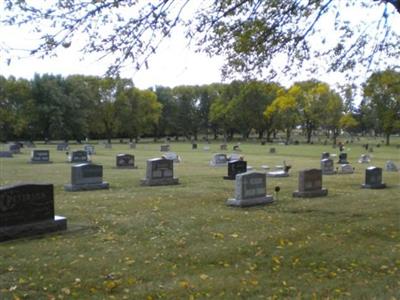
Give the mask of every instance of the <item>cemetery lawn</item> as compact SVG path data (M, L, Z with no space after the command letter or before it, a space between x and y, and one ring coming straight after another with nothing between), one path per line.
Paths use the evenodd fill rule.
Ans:
M78 192L65 192L63 186L70 182L70 164L66 163L65 152L56 152L56 145L37 144L37 149L50 149L51 164L34 165L29 163L30 149L22 148L22 153L11 158L0 158L0 185L22 182L53 183L55 188L55 214L68 217L68 231L61 233L0 243L0 299L289 299L400 299L400 173L383 172L383 180L389 188L379 190L361 189L366 166L356 162L364 151L360 143L346 146L349 162L356 168L354 174L323 176L323 186L328 189L328 196L320 198L292 198L292 192L297 189L298 171L307 168L319 168L321 153L325 151L338 155L338 150L324 145L274 145L277 154L267 154L271 145L262 146L258 143L242 143L240 147L248 165L260 170L261 165L276 166L284 160L293 166L289 178L267 178L267 192L272 195L275 186L280 186L279 199L272 205L242 209L227 207L224 202L234 195L234 181L221 179L227 172L227 168L213 168L207 165L213 153L219 153L219 143L211 144L211 151L205 152L201 142L197 150L192 150L190 143L171 143L171 150L182 156L182 162L175 165L175 173L181 184L174 186L141 187L139 182L145 175L146 159L160 156L160 144L138 143L136 149L129 149L127 144L114 144L111 150L95 143L97 154L93 156L93 162L103 164L104 180L110 183L110 190ZM383 168L386 160L390 159L400 166L400 150L394 146L375 148L371 164ZM114 169L117 153L133 153L138 169ZM393 137L392 144L399 144L400 140ZM83 149L83 146L72 145L72 149Z

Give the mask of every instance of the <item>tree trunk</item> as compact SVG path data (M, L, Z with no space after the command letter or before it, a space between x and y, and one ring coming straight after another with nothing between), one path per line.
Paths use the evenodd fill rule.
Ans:
M290 139L291 133L291 129L287 128L289 129L286 129L286 143L288 144Z
M389 146L390 144L390 133L386 134L386 145Z
M260 130L258 133L258 139L261 140L262 139L264 134L264 130Z

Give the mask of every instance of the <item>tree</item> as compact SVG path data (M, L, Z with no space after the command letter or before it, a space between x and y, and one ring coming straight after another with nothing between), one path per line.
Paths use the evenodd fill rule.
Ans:
M367 104L373 112L375 112L378 128L386 135L386 144L390 145L390 135L400 129L400 72L397 72L389 68L387 71L377 72L371 75L365 84L364 89L364 96Z
M80 0L50 1L4 0L1 22L8 25L26 25L41 33L40 43L32 50L31 54L41 56L53 54L60 48L68 48L79 39L86 38L82 51L86 53L100 53L103 57L111 55L116 59L109 69L109 74L114 74L126 63L135 65L138 69L147 65L149 56L156 52L161 41L174 34L174 30L179 26L185 26L188 39L194 39L199 49L214 55L217 54L226 56L225 76L235 72L252 74L267 71L273 76L277 71L271 63L277 55L288 58L283 72L296 72L296 66L303 70L306 62L313 58L317 58L317 63L311 66L310 73L322 64L320 58L328 60L329 71L349 71L361 65L368 70L392 64L399 56L398 49L399 31L397 30L400 12L400 2L395 0L332 1L334 0L288 1L221 0L200 1L190 0L181 1L167 0L138 1L132 0L104 0L84 1ZM372 14L368 20L354 18L355 14L365 16L377 10L379 14ZM110 30L103 30L111 22ZM326 31L332 32L327 38Z

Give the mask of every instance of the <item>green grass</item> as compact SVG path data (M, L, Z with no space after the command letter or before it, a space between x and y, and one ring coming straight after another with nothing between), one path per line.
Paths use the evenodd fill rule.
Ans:
M64 192L63 185L70 182L70 167L63 152L57 152L54 146L37 145L37 149L50 149L53 165L28 165L30 149L11 159L0 158L0 185L13 184L18 182L53 183L55 187L55 199L56 213L67 217L69 229L64 233L0 243L0 299L269 299L400 299L400 174L384 172L383 179L389 188L382 190L360 189L366 166L356 163L364 149L358 144L348 145L348 159L356 169L355 174L324 176L322 185L330 190L327 197L308 199L292 198L291 194L297 187L299 169L318 167L322 151L337 153L331 146L314 145L285 146L276 144L277 154L268 154L269 146L242 142L241 147L247 163L260 171L263 164L274 166L285 160L293 166L290 178L267 178L267 190L270 195L277 184L281 187L279 198L274 205L244 209L226 207L225 200L234 195L234 182L223 180L227 168L212 168L207 165L213 153L220 152L217 144L211 144L211 151L205 153L200 142L198 150L192 150L189 143L172 143L170 148L184 158L180 164L175 164L175 173L181 184L177 186L140 187L140 179L145 176L145 159L160 156L159 144L137 144L137 149L128 149L127 145L114 144L111 150L97 144L93 162L104 165L104 180L109 182L111 187L109 191ZM372 164L383 168L386 160L391 159L400 164L399 150L394 146L374 148ZM134 170L119 170L114 168L116 153L134 153L139 168Z

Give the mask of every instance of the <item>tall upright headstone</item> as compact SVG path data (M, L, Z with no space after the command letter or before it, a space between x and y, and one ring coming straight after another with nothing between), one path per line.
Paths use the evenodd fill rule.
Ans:
M321 170L323 175L329 175L336 174L336 172L334 168L334 163L332 159L328 158L325 158L320 161Z
M169 160L164 158L155 158L147 160L146 177L141 180L141 184L147 186L171 185L179 184L179 179L174 177L173 160Z
M260 205L264 205L274 202L272 195L267 195L266 182L266 175L265 173L250 171L251 172L241 173L236 176L235 185L235 197L227 200L226 204L230 206L243 207L253 206Z
M362 188L378 189L382 189L386 187L386 184L382 183L382 168L371 166L372 167L368 167L365 171L365 182L366 183L362 184Z
M322 171L319 169L306 169L308 170L303 170L299 172L299 177L298 190L293 193L293 197L319 197L328 195L328 190L322 187Z
M54 189L52 184L20 184L18 185L0 187L0 242L17 238L30 236L65 230L67 229L67 218L54 215Z
M106 182L103 182L103 169L102 165L93 164L89 163L84 163L80 164L74 165L71 168L71 184L64 185L64 191L78 191L91 190L108 189L110 185Z
M223 177L224 179L229 180L235 180L235 179L237 175L238 174L247 172L247 162L242 160L236 160L232 161L229 161L228 164L228 175Z

